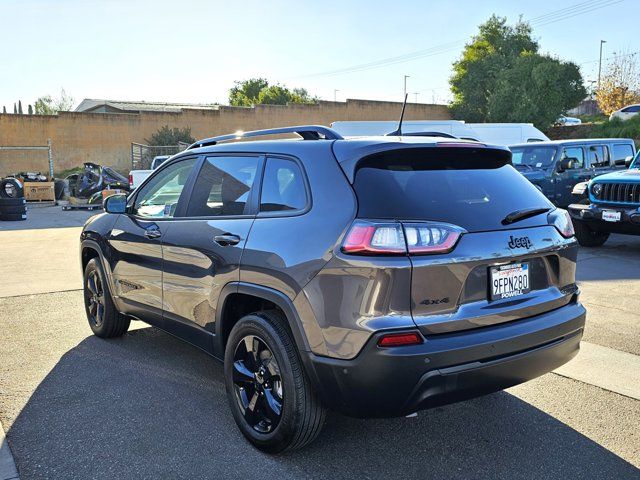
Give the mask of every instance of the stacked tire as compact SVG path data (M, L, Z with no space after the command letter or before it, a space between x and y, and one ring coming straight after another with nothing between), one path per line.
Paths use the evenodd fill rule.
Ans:
M24 195L22 184L18 180L11 178L0 181L0 221L17 221L26 220L27 216L26 211L26 202Z

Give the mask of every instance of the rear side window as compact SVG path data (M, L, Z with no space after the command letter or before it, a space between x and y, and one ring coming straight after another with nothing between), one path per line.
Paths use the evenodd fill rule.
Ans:
M234 156L230 157L208 157L204 163L195 183L187 211L187 216L193 217L241 215L248 213L249 196L254 182L258 164L258 157L247 157Z
M609 166L609 161L606 147L602 145L590 145L588 149L589 162L591 167L598 167Z
M260 203L260 211L265 212L276 212L301 210L306 206L307 200L305 185L302 172L298 164L291 160L276 158L268 158L266 165L263 179Z
M629 156L633 156L633 150L630 144L615 144L612 148L613 161L623 160Z
M511 228L500 223L507 214L517 210L552 206L543 194L509 164L501 159L492 157L503 154L492 149L438 148L399 150L376 155L361 160L356 170L354 186L358 200L360 218L381 219L427 220L451 223L472 231L478 231Z

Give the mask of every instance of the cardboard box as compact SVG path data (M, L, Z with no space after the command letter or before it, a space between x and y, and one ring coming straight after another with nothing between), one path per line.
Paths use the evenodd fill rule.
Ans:
M24 195L27 201L55 201L55 197L54 182L27 182L23 183Z

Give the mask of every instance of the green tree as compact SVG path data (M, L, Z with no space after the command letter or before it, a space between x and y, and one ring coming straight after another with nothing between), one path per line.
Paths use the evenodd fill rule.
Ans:
M13 113L15 114L19 113L17 111L17 107L15 102L14 101L14 106L13 111L14 109Z
M59 97L54 99L51 95L42 96L37 99L34 106L35 114L44 115L54 115L61 111L69 111L73 108L74 102L73 97L67 94L64 89L62 89Z
M303 88L295 88L291 90L284 86L277 84L271 86L265 78L253 78L242 81L236 81L234 85L229 92L229 104L233 106L250 106L260 104L285 105L288 103L316 103L319 98L313 97Z
M563 111L576 105L586 94L581 77L575 64L562 62L551 57L538 55L539 45L532 37L531 27L525 22L519 21L513 26L507 25L507 19L494 16L479 27L479 33L465 46L461 58L454 63L450 82L453 99L451 106L454 117L471 122L498 121L512 121L517 118L521 121L532 122L543 128L551 124ZM546 82L537 74L544 71L556 75L560 70L571 74L568 78L554 76L554 85L547 81L548 91L538 88ZM526 90L519 82L525 84L534 90ZM528 107L530 114L525 115ZM531 105L537 105L533 111Z
M7 113L6 106L3 106L3 112L1 113L5 114Z
M19 100L18 103L18 114L23 114L23 110L21 102L21 100Z
M28 114L31 115L33 114L33 108L31 104L29 104L28 107Z
M148 145L155 146L175 146L179 144L179 142L190 143L188 144L195 142L195 140L191 135L191 128L189 127L180 128L176 127L171 128L167 124L159 129L147 139L144 140Z
M531 123L544 128L553 124L561 113L577 105L586 95L582 77L576 64L569 62L562 62L551 57L528 53L517 58L512 66L497 76L496 83L488 99L488 111L487 120L491 122L500 122Z

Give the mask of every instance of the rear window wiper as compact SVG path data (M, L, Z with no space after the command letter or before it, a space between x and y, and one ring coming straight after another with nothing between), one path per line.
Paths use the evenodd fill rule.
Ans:
M511 224L521 220L535 216L540 214L545 213L552 209L548 207L540 207L538 208L534 208L519 210L512 212L505 216L501 223L505 225Z

